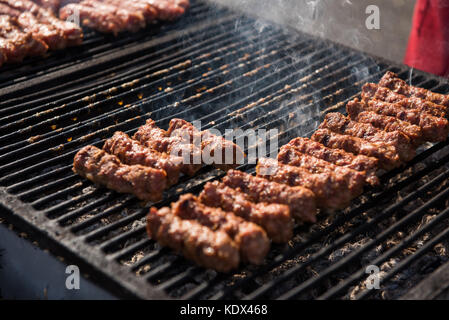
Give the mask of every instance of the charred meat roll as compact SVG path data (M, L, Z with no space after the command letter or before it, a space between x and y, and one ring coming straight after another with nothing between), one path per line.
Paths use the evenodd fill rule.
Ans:
M375 127L379 129L387 132L391 132L398 131L403 133L409 137L411 142L415 147L421 145L424 141L423 133L420 127L412 124L408 122L389 116L381 115L371 111L363 111L363 112L353 115L353 120L357 122L362 123L370 124Z
M435 117L423 111L415 109L406 109L397 104L389 103L377 100L368 100L370 101L355 99L347 104L347 111L351 118L355 117L360 113L364 111L371 111L381 115L396 117L397 119L408 122L412 124L420 126L425 140L433 142L445 141L447 139L449 132L449 123L447 119L439 117Z
M379 162L377 158L358 155L338 149L329 148L320 143L319 143L307 138L298 137L292 140L287 144L286 148L290 147L304 154L306 154L334 164L338 166L349 168L366 173L367 181L370 185L375 185L379 184L379 180L376 174L379 166Z
M312 140L320 143L330 148L339 149L358 155L364 155L370 157L374 157L378 159L380 168L387 170L390 170L399 167L403 164L395 148L386 144L387 143L379 142L374 143L355 137L339 134L326 129L318 129L312 137Z
M41 56L47 52L48 46L41 40L33 38L31 33L22 31L16 24L18 22L15 18L5 15L0 15L0 49L6 61L14 63L23 61L24 58L28 56Z
M240 191L228 187L222 183L217 182L207 183L200 195L199 200L206 205L212 207L218 207L228 212L232 212L236 215L246 220L254 223L260 226L266 231L269 238L276 243L285 243L292 239L294 223L288 206L280 204L260 203L255 203L251 201L247 195Z
M164 21L171 21L175 20L184 14L186 9L189 7L189 0L137 0L136 2L148 4L152 6L157 12L157 19Z
M168 184L171 186L178 182L182 166L182 158L172 156L144 147L137 141L130 138L126 133L120 132L116 132L113 137L106 141L103 148L108 153L117 156L122 163L130 165L141 165L164 170L167 175Z
M17 18L22 14L20 21L22 29L24 26L31 31L35 39L46 39L49 41L48 46L53 49L60 49L69 46L81 45L83 38L83 33L80 27L73 23L57 18L52 11L38 5L37 4L39 1L20 0L22 1L6 0L0 0L3 9L8 6L10 13L7 14ZM55 42L55 32L57 32L59 38L59 42Z
M202 167L201 160L201 150L193 145L184 141L179 137L169 137L167 132L157 126L154 120L148 119L145 125L141 126L135 134L133 138L148 148L155 150L161 153L166 153L173 157L182 157L182 164L181 171L185 174L192 176Z
M149 118L144 126L139 127L133 138L143 144L149 148L162 152L166 153L170 151L172 147L172 144L178 139L169 139L167 131L162 129L157 126L155 121Z
M342 209L348 206L353 199L362 194L364 185L364 180L352 181L347 177L343 177L332 172L314 174L304 168L280 164L279 162L273 159L264 158L259 160L257 167L257 175L275 182L292 186L301 186L309 189L313 191L316 197L318 206L325 209L335 210Z
M201 148L202 155L202 159L205 164L211 164L220 169L226 171L234 168L243 163L244 155L243 151L236 144L221 137L216 136L208 131L200 131L187 121L180 119L171 119L169 128L167 132L170 137L181 137L183 141L185 141ZM205 160L209 158L209 162Z
M172 212L181 219L198 221L201 224L215 231L223 231L234 241L239 249L241 260L247 262L258 265L262 263L268 253L270 246L269 240L264 230L259 226L251 222L246 221L231 212L226 212L218 208L210 207L203 204L193 194L187 194L180 197L179 201L172 204Z
M399 131L387 132L380 130L370 124L360 123L354 121L340 113L330 113L326 115L324 120L319 127L321 129L328 129L332 131L343 135L347 135L363 139L370 142L377 143L381 143L383 142L388 145L394 147L402 161L407 162L414 158L416 154L416 151L412 145L410 139L406 135Z
M391 72L387 72L382 78L379 83L380 86L385 87L395 92L403 95L407 97L415 97L430 101L436 104L442 105L449 108L449 96L432 92L426 89L412 86L408 85L405 81L399 78L395 73Z
M97 184L101 185L121 193L130 193L142 200L156 202L162 199L163 192L166 188L167 184L167 177L165 171L139 165L133 165L131 166L122 164L116 156L107 154L106 152L93 146L86 146L77 153L74 159L74 172L85 178L86 178Z
M302 187L292 187L282 184L280 184L236 170L230 170L227 175L223 178L223 184L246 194L253 202L262 203L260 202L283 204L289 206L291 214L295 218L297 222L306 222L315 223L317 210L314 193L310 190Z
M349 185L358 185L369 180L366 175L366 172L361 172L350 168L337 166L329 162L300 152L294 148L287 145L281 148L280 152L278 155L278 162L281 164L304 168L312 173L334 173L342 177L347 180Z
M115 6L122 9L129 10L136 14L140 22L141 27L145 27L146 22L152 22L156 20L158 12L154 7L149 4L143 2L132 0L97 0L103 3Z
M126 31L135 32L146 26L145 18L143 16L122 8L111 5L94 0L84 0L78 3L71 3L61 8L59 15L61 19L66 19L75 14L79 14L81 24L89 27L104 33L112 33L116 35L121 32Z
M173 214L169 208L163 208L159 210L153 207L150 211L147 217L147 232L150 238L159 242L160 245L168 247L183 255L200 266L207 268L213 269L219 272L228 272L238 267L240 261L239 252L234 242L226 233L219 231L214 231L192 220L184 220Z
M21 32L16 31L16 36L12 36L12 34L7 35L0 31L0 48L2 60L2 64L9 62L21 62L28 55L30 38L29 34L27 35ZM3 29L6 24L4 20L8 18L4 16L0 16L0 28Z
M45 23L50 25L58 31L63 36L68 47L81 45L83 41L84 36L81 27L80 27L74 23L68 21L64 21L59 19L49 12L44 10L41 10L38 16L38 18L41 23Z
M362 98L366 100L374 99L391 103L396 103L407 109L415 109L426 112L434 116L439 117L447 117L447 107L440 105L434 103L420 98L414 97L407 97L401 94L394 92L387 88L379 85L371 83L368 83L363 86L362 93Z
M144 15L141 12L133 10L136 9L131 5L126 6L122 3L112 0L84 0L79 3L85 6L98 9L112 14L117 18L119 22L121 27L121 31L125 31L136 32L141 29L146 27L146 23Z

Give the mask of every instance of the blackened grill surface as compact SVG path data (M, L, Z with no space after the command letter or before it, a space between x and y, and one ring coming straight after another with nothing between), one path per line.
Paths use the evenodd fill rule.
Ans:
M353 50L193 0L192 7L180 21L162 26L154 26L145 32L113 38L87 31L84 45L69 51L52 52L47 59L28 59L21 66L4 66L0 75L0 190L1 215L9 222L39 237L43 245L77 265L100 284L119 296L146 298L289 298L398 298L448 259L448 175L449 142L426 146L411 163L382 177L380 188L368 190L348 208L331 216L320 216L317 225L296 227L294 240L287 246L274 245L263 266L244 266L234 274L219 274L199 268L148 239L145 232L145 216L148 211L135 198L99 188L71 172L74 154L85 145L92 144L98 147L117 130L131 135L150 117L165 129L171 119L202 120L203 129L279 129L279 146L298 136L309 136L327 111L344 111L344 103L354 98L365 82L377 82L386 70L394 71L412 84L441 93L449 93L449 87L444 80L411 70ZM185 178L167 192L163 201L154 205L160 208L177 199L181 193L198 193L203 185L222 176L220 171L205 166L194 178ZM368 265L379 265L384 279L379 290L361 292ZM239 169L254 173L254 167L247 165Z

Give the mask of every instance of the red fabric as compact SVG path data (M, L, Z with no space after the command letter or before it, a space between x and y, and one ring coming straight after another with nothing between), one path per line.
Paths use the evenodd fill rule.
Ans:
M412 67L438 75L449 77L449 0L418 0L415 9L412 29L404 63Z

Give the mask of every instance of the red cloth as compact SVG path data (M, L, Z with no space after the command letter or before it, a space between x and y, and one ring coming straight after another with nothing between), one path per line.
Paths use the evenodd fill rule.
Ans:
M418 0L415 9L412 29L404 63L412 67L438 75L449 77L449 0Z

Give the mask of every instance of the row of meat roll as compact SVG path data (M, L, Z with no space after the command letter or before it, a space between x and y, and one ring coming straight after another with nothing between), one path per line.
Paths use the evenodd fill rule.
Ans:
M206 184L199 196L189 194L183 196L169 207L158 209L152 207L146 221L149 236L164 246L170 247L201 266L223 272L228 272L238 267L242 263L262 264L272 242L285 243L292 238L295 223L315 223L318 211L333 211L345 208L357 197L363 193L365 186L375 186L379 184L379 174L402 166L415 157L417 148L423 143L445 141L449 133L447 114L449 106L449 97L420 88L412 87L393 73L387 72L378 84L365 84L360 98L347 103L347 116L340 113L329 113L311 138L297 137L282 147L276 159L259 159L255 176L231 169L222 180Z
M82 29L78 24L92 28L100 32L117 34L124 31L136 32L158 21L172 21L183 15L190 6L189 0L0 0L0 67L6 63L20 63L27 57L43 56L50 50L60 50L69 47L81 45L84 37Z
M25 57L44 56L48 50L57 50L82 44L83 38L83 33L80 27L73 23L59 19L49 8L50 6L46 1L30 0L0 0L0 66L6 63L16 63L21 62Z
M208 159L207 155L214 154L217 161L213 163L217 168L225 170L238 166L237 160L245 157L242 150L232 142L212 134L208 131L200 131L187 121L180 119L173 119L170 123L168 130L160 129L153 120L149 119L146 124L140 127L132 138L123 132L117 132L104 143L103 150L91 145L82 148L76 155L74 161L74 172L98 184L121 193L131 193L141 200L156 202L162 200L164 191L177 183L182 173L193 177L204 165L203 159ZM233 152L233 161L228 164L222 160L226 160L226 152Z

